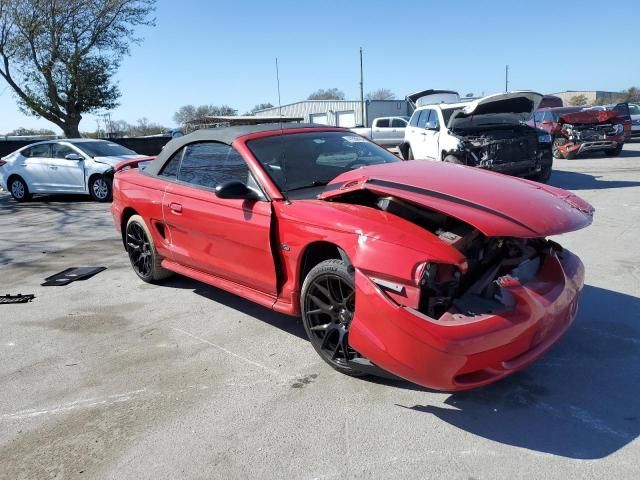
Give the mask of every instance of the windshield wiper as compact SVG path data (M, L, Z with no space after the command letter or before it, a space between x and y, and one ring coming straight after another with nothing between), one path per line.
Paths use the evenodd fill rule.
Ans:
M284 190L284 192L289 192L299 190L316 187L328 185L329 181L322 181L316 180L309 184L297 187Z

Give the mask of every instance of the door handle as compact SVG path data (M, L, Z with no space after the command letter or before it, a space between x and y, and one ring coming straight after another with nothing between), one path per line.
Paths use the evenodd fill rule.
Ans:
M172 212L173 213L177 214L181 214L183 210L183 209L182 205L174 202L173 202L171 203L170 203L169 207Z
M58 168L58 167L54 165L50 165L49 168L53 170L57 170Z

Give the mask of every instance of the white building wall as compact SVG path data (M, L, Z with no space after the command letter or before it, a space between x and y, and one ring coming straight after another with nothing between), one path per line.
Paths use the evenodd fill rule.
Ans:
M325 100L308 100L286 105L284 105L280 108L276 107L260 111L255 113L256 116L277 116L281 113L284 116L303 117L305 123L311 123L312 115L326 113L328 125L337 126L339 113L349 112L353 111L356 125L363 124L361 112L361 102L357 101Z

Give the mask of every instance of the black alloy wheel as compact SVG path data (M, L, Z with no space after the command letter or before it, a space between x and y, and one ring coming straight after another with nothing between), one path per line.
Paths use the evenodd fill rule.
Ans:
M363 375L349 363L359 354L349 346L348 339L349 328L355 311L355 293L353 276L346 264L342 260L332 259L320 263L311 270L304 282L301 302L304 326L311 343L322 359L338 371L351 375Z
M136 274L144 280L151 279L153 268L152 262L153 258L152 246L148 239L145 231L138 222L130 222L127 227L126 232L126 245L131 264Z

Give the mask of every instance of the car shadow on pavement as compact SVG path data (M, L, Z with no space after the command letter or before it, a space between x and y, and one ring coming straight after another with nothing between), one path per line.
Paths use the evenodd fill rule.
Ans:
M638 369L640 364L640 298L592 286L585 286L580 312L574 324L562 340L545 356L526 370L488 387L451 394L444 402L448 407L428 405L396 405L418 412L431 414L452 425L468 432L497 442L537 451L575 459L598 459L614 453L636 439L640 433L640 378Z
M252 317L302 339L308 341L304 328L299 318L291 317L259 305L234 294L186 277L177 275L164 281L162 285L166 287L177 288L191 290L196 294Z
M9 193L5 192L0 192L0 208L3 214L15 213L18 209L27 210L49 210L56 207L61 208L70 203L77 204L85 203L96 204L89 195L36 195L31 200L24 202L18 202L13 199Z
M616 188L635 187L640 186L640 182L636 181L600 180L601 176L588 174L558 170L554 170L548 183L552 186L569 190L590 190Z

